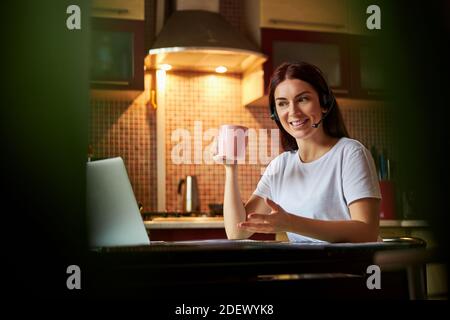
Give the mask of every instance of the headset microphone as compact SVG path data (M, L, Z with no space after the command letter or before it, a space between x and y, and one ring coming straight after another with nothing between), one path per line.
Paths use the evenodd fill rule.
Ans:
M331 99L331 104L328 109L322 116L322 118L316 123L314 123L310 126L313 128L319 128L324 119L325 119L333 107L334 107L335 103L334 97L332 96L330 88L328 88L328 95L324 96L323 101L323 105L329 105L330 103L329 99Z
M321 120L316 123L312 124L311 127L314 128L319 128L320 124L321 124L325 117L325 116L326 115L322 116Z

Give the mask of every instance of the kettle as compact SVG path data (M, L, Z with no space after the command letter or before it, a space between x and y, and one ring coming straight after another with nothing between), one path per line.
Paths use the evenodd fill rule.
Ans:
M196 176L192 176L188 175L185 179L180 179L178 183L178 193L180 212L200 212L200 203L199 198L198 185Z

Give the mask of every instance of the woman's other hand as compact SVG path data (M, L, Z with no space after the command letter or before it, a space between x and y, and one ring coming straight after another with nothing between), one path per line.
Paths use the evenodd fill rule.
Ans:
M291 224L291 219L292 215L288 213L276 203L269 199L265 199L265 203L271 208L271 212L269 214L251 213L248 216L248 220L238 224L239 227L248 231L258 233L273 233L284 232L288 231Z

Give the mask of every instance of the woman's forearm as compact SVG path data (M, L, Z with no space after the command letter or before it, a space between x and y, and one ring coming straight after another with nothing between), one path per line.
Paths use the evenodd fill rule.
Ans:
M329 242L372 242L377 241L378 235L378 226L369 224L361 221L351 220L341 220L337 221L319 220L302 217L290 214L290 226L288 232L297 233L309 237Z
M239 190L237 174L237 166L226 166L225 188L224 193L224 218L225 228L228 239L243 239L247 238L253 234L253 233L244 230L238 229L238 223L246 220L246 212L242 202Z

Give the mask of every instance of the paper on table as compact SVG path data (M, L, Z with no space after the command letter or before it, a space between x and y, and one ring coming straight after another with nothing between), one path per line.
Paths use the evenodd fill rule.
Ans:
M262 240L242 239L233 240L225 239L209 239L205 240L197 240L183 241L179 241L176 243L187 244L215 244L230 243L234 242L235 243L252 243L267 242L271 242L271 243L275 242L279 242L281 241L271 240Z

